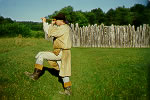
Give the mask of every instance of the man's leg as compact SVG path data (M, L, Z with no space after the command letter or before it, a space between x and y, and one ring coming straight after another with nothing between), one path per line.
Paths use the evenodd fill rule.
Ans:
M71 85L72 85L69 77L67 75L66 77L62 77L64 87L64 91L63 92L61 91L58 93L62 94L71 95ZM57 63L59 67L60 70L61 62L61 61L57 61Z
M31 79L36 80L39 78L43 68L43 63L44 59L49 60L60 60L62 55L62 52L60 52L60 53L57 57L54 53L50 52L39 52L36 56L35 58L37 58L34 71L33 73L25 72L25 74L31 78Z
M61 94L71 95L71 85L72 85L70 80L69 77L63 77L62 80L63 78L64 87L64 91L62 92L59 93Z

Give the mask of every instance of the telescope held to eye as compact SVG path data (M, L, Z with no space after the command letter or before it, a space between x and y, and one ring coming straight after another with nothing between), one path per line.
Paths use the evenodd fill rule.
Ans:
M47 19L45 20L52 21L56 21L56 19Z

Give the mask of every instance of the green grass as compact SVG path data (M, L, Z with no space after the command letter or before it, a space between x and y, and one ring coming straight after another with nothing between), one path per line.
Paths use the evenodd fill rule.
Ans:
M108 100L148 100L148 96L150 89L149 79L150 73L150 48L125 48L127 49L119 48L120 49L112 48L72 48L72 74L71 78L72 84L72 90L73 94L70 96L59 95L58 91L63 90L62 85L58 80L58 77L51 74L47 71L44 74L39 80L35 81L30 80L24 74L25 71L33 72L35 61L35 55L40 51L45 51L52 50L52 45L50 42L43 39L27 38L1 38L0 41L0 99L5 100L9 99L44 100L64 100L68 99L75 100ZM43 66L50 67L50 65L45 61Z

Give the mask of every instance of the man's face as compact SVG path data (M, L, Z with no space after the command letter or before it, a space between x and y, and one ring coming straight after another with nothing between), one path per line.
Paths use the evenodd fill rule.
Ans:
M56 25L60 26L62 24L63 20L56 20L56 23L55 21Z

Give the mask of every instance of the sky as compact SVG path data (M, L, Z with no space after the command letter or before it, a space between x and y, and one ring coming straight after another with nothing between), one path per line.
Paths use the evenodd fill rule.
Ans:
M0 16L2 16L6 18L11 18L12 20L21 21L26 21L41 22L41 19L39 18L44 17L52 14L56 11L58 11L63 8L68 6L72 6L74 9L74 11L79 11L77 10L86 11L91 11L91 10L96 8L100 8L105 12L107 12L110 8L114 9L120 6L125 6L125 8L129 8L135 5L136 4L141 4L146 5L149 0L0 0Z

